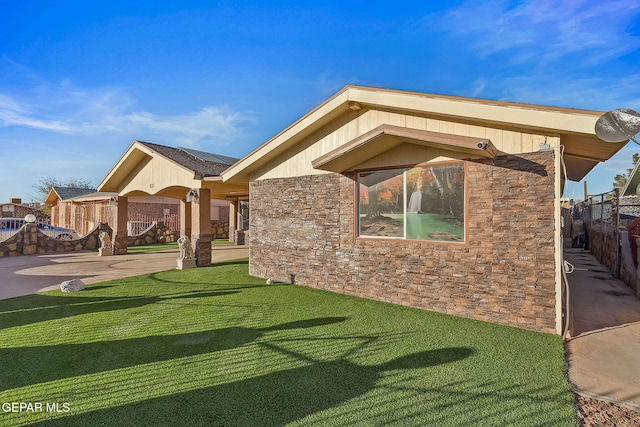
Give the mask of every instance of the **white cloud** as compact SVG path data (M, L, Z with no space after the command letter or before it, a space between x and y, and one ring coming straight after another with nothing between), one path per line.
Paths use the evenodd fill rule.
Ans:
M640 73L621 77L608 77L564 78L555 74L544 74L505 78L490 81L479 79L473 82L468 90L462 91L461 95L471 93L475 96L482 96L485 92L489 92L497 99L508 101L528 103L562 107L598 110L605 111L617 108L629 108L640 111Z
M429 15L421 22L425 25L433 26L458 36L469 38L477 53L482 56L490 56L499 52L512 54L510 61L517 63L535 62L540 63L550 63L575 54L584 55L579 59L592 66L619 57L640 48L640 38L627 32L627 28L637 20L640 13L640 2L625 0L595 2L582 0L567 1L543 0L528 0L515 4L505 1L480 2L471 0L464 3L459 7L440 14Z
M64 81L59 84L41 84L27 93L10 96L0 93L0 127L23 127L62 134L93 136L108 133L114 133L125 135L131 139L160 139L176 145L196 147L204 143L220 145L227 145L235 141L242 132L243 126L252 121L251 114L234 111L226 105L206 106L194 111L172 115L161 115L146 111L137 111L133 109L134 102L126 92L121 89L112 87L87 89L75 87L68 81Z

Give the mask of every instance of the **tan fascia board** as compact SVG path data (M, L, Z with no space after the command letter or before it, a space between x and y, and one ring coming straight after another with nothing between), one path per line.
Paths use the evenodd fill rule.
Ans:
M50 189L48 193L44 200L44 203L48 205L55 205L59 199L60 200L62 199L61 198L58 193L57 193L53 187L50 187Z
M355 86L350 88L350 97L352 101L368 105L414 112L420 114L431 114L441 116L534 129L550 131L557 133L573 133L594 135L595 122L604 113L595 111L543 106L528 104L426 94Z
M272 159L325 124L349 110L349 94L350 86L347 86L269 140L258 147L250 153L221 173L223 180L233 182L248 182L250 173L258 168L260 164Z
M248 182L250 173L334 118L347 111L363 107L388 109L423 115L453 118L471 121L550 132L556 134L569 133L594 135L595 123L602 113L594 111L542 106L535 105L428 94L358 86L347 85L329 99L240 160L222 173L223 180Z
M89 202L93 202L108 201L111 197L119 195L115 192L106 192L102 194L95 194L92 196L90 195L76 197L69 199L63 201L68 201L76 203Z
M153 150L138 140L134 140L129 147L114 166L110 170L100 183L96 189L100 192L108 190L103 190L104 187L109 184L109 181L113 180L118 171L126 162L136 149L153 158L157 156L192 174L193 174L194 180L200 180L201 178L191 169L187 168L171 159L170 159L158 152ZM117 185L111 188L116 188L120 186Z
M391 125L381 125L341 146L313 160L312 164L313 168L340 173L350 169L356 165L379 155L401 144L406 143L447 150L471 155L477 157L496 158L498 151L489 139L463 136L402 127ZM486 148L478 147L480 143Z
M117 162L113 165L109 171L98 185L97 188L96 186L97 191L104 191L102 187L106 186L123 164L133 151L136 148L141 149L142 145L136 140L134 140L121 156Z

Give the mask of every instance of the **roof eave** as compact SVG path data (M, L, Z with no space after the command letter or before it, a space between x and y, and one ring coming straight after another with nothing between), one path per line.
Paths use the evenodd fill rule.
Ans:
M224 181L239 182L248 182L252 172L322 126L340 115L359 108L382 108L450 118L530 129L548 133L593 136L595 123L602 112L563 108L445 96L348 85L314 109L230 167L221 174ZM613 154L606 153L601 160L608 158Z

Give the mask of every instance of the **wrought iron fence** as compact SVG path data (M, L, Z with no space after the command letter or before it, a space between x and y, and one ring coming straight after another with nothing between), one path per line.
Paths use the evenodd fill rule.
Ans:
M130 212L128 216L127 229L129 237L141 234L155 222L164 221L166 231L180 232L180 218L178 213L159 216L156 216L134 212Z

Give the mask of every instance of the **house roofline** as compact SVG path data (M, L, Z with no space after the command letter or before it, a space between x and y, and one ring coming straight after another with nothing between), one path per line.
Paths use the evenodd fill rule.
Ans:
M595 137L594 124L603 112L520 103L488 100L359 86L355 85L347 85L309 112L241 159L222 173L223 181L248 182L251 173L327 123L346 112L366 108L382 108L407 113L427 114L437 117L470 121L535 130L541 132L556 134L583 135ZM596 161L606 160L613 154L603 153Z

